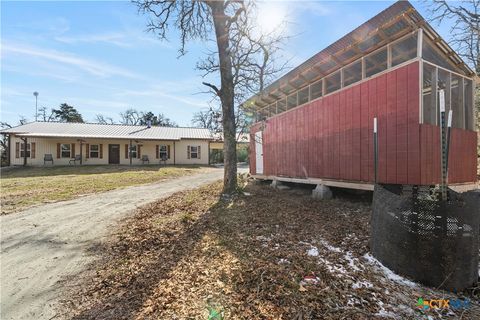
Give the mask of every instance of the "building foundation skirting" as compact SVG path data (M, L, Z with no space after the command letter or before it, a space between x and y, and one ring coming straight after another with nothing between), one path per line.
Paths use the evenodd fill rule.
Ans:
M329 187L335 187L351 189L359 190L374 191L374 183L370 182L358 182L352 181L332 180L317 178L297 178L277 176L263 175L252 175L253 178L260 180L269 180L276 181L274 185L272 181L272 186L275 186L279 183L284 182L298 183L305 184L317 185L321 185ZM471 182L473 183L453 184L449 184L448 187L457 192L464 192L472 190L479 189L479 185L478 182Z

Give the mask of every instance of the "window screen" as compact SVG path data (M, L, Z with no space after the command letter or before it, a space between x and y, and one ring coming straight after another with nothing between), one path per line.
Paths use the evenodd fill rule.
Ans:
M450 109L450 103L451 99L450 92L450 74L449 72L442 69L437 69L437 94L440 90L444 90L445 104L445 109L447 113ZM438 102L437 101L438 107L437 114L440 115L440 106Z
M423 98L423 123L432 124L436 124L436 86L432 87L432 83L436 83L436 68L428 64L424 63L423 66L423 88L422 92Z
M358 61L347 67L343 70L344 74L343 75L344 87L359 81L362 79L362 65L361 61Z
M310 88L311 100L315 99L322 96L322 87L323 83L322 80L319 80L311 85Z
M464 92L465 114L465 128L469 130L475 130L474 126L473 101L473 85L472 80L464 79Z
M396 43L392 44L391 49L391 66L395 66L409 60L414 59L417 55L417 33L404 39Z
M465 116L464 112L463 91L463 78L456 75L452 74L451 83L451 108L453 112L452 119L452 127L459 128L465 128L464 121Z
M301 89L298 93L298 105L301 105L308 102L309 100L309 86L308 86L303 89Z
M288 96L287 101L287 108L290 109L291 109L297 106L297 94L296 92Z
M277 111L278 113L286 111L286 99L284 98L282 99L277 101Z
M272 103L269 107L269 112L270 116L272 116L276 114L277 114L276 103Z
M365 64L366 72L365 70L366 76L367 77L369 77L373 75L383 71L387 69L387 48L384 48L370 55L365 57Z
M330 93L337 90L341 88L341 78L340 71L337 71L337 72L325 78L325 84L326 94Z
M423 41L422 56L423 59L437 65L450 70L458 72L459 70L453 66L449 58L448 58L443 54L441 53L440 49L435 46L428 38L424 37Z

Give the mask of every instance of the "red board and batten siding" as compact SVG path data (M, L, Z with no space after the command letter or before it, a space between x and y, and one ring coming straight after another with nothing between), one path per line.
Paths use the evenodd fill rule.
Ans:
M374 116L378 118L379 156L378 178L381 183L426 185L440 183L440 164L439 129L435 125L419 124L419 62L414 62L364 82L319 99L300 107L268 119L264 125L263 137L264 159L264 175L304 178L323 178L350 181L372 182L374 178L373 143L372 136ZM476 150L477 136L475 132L457 129L453 129L450 153L449 179L450 183L476 182ZM250 172L255 175L255 146L254 133L260 129L260 124L255 124L251 129L252 136L250 148Z

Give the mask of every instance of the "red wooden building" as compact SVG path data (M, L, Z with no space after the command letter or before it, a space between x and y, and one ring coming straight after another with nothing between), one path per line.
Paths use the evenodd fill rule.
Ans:
M264 92L250 99L242 105L256 114L257 122L251 127L250 152L250 173L258 178L310 183L372 190L374 178L373 119L378 118L378 182L392 184L435 185L441 182L441 154L438 91L444 89L446 110L453 110L453 124L449 157L449 184L473 185L477 180L477 137L473 105L474 93L474 73L407 1L401 1L394 4L353 31L320 52L270 85Z

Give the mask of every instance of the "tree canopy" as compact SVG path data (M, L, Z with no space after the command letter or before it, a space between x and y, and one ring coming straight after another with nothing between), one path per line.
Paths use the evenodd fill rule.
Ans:
M62 122L72 122L83 123L84 121L81 114L72 106L71 106L66 103L62 103L59 107L59 109L52 109L52 113L55 120Z

